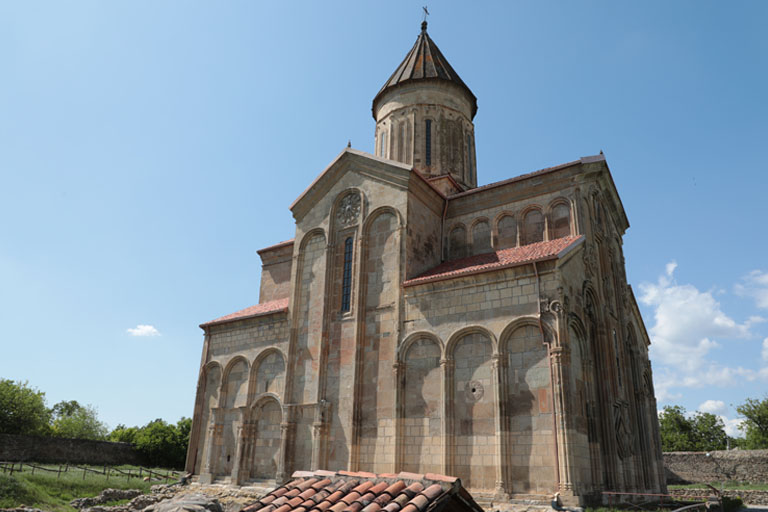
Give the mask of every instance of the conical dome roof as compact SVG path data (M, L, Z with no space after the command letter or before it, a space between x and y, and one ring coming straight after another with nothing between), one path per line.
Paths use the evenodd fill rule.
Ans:
M391 88L397 87L402 84L420 80L441 80L451 82L459 86L466 91L472 100L472 118L477 113L477 104L476 97L451 66L427 32L427 22L423 21L421 27L421 32L414 45L402 62L377 94L373 101L373 110L375 115L377 102L384 92Z

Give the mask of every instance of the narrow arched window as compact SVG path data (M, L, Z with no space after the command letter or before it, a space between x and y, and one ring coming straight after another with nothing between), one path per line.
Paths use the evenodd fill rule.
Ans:
M352 256L353 241L352 237L348 237L345 241L344 248L344 262L343 271L342 294L342 304L341 311L350 311L351 284Z
M432 122L429 118L425 122L425 165L431 165L432 158L432 147L431 149L432 136L431 132Z
M384 158L386 158L387 157L386 152L387 130L383 129L380 136L381 145L380 150L380 156Z

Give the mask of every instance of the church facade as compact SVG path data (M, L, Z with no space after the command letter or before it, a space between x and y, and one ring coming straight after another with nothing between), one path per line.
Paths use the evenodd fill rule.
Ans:
M602 153L484 186L477 186L473 121L477 100L428 35L425 22L413 48L374 99L375 155L346 148L289 207L296 222L295 238L258 251L263 263L259 304L201 325L205 333L187 467L202 482L284 482L294 470L330 469L382 473L434 473L458 476L471 493L505 499L545 497L557 492L571 502L599 501L602 492L661 492L665 484L646 331L626 275L621 241L629 223Z

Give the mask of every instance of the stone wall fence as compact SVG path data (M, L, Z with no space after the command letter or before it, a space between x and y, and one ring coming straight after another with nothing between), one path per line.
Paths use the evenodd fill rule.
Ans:
M667 484L681 484L723 482L736 482L754 484L768 484L768 450L731 450L729 451L694 452L668 452L663 454Z
M0 434L0 461L9 462L71 463L76 464L105 465L120 465L125 464L140 465L144 462L142 457L130 444L88 440Z

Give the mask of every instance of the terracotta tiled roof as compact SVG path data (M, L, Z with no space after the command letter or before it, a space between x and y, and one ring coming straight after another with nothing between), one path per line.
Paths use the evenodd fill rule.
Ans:
M284 311L288 309L289 298L284 298L252 306L228 315L220 317L214 320L201 324L200 327L204 327L254 317L271 314Z
M417 277L404 282L403 286L411 286L441 280L521 265L535 261L541 261L561 257L585 240L583 236L569 236L553 240L500 250L445 262L431 269Z
M458 478L435 474L417 474L402 472L398 474L379 474L341 471L337 472L319 470L314 472L296 471L289 482L273 491L258 501L245 507L242 512L423 512L428 509L435 512L449 505L448 510L462 509L467 511L482 512L481 508L463 488ZM459 494L461 499L455 499Z

